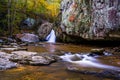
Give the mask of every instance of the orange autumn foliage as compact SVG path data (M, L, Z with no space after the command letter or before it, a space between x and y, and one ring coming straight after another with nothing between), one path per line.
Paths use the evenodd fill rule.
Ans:
M72 22L75 20L75 15L73 14L69 17L69 21Z

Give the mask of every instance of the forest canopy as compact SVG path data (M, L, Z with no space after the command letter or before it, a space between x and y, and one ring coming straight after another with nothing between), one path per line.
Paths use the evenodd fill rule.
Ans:
M34 19L38 19L42 17L45 17L49 19L47 20L54 20L58 14L59 13L60 1L61 0L0 0L0 33L3 33L4 30L8 30L10 31L4 33L7 34L11 34L8 32L14 33L12 32L17 33L18 31L18 29L21 21L29 17Z

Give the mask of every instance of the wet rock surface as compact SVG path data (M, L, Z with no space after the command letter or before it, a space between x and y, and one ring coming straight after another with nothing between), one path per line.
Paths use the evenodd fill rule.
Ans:
M117 47L113 47L107 50L106 51L113 54L114 55L118 55L119 57L120 51L120 46L115 46Z
M120 78L120 65L118 65L115 64L117 64L116 59L118 62L120 59L118 60L117 60L117 56L112 56L111 54L111 59L109 55L97 54L93 56L94 55L89 55L92 53L88 54L67 54L69 53L65 54L65 55L60 57L66 67L67 70L69 71L76 72L82 74L93 75L99 77L107 78L111 78L117 80L119 80ZM94 49L93 50L95 53L96 51L97 50L97 53L102 50L102 54L103 52L103 50L101 49ZM111 63L111 65L108 65L104 62L108 62L106 61L110 61L109 64ZM117 66L110 66L112 65L115 65Z
M11 55L4 52L0 52L0 70L4 70L12 68L14 68L18 67L17 63L12 62L9 60L10 56Z
M12 68L14 68L18 67L18 64L22 64L33 65L37 66L42 65L48 65L52 63L57 61L59 58L57 55L46 53L40 53L34 52L24 51L13 51L14 48L13 49L11 48L6 48L4 49L11 50L14 52L10 52L10 54L9 54L5 52L0 52L0 70L4 70ZM3 51L5 50L3 49L2 49Z
M120 78L120 71L108 70L99 70L95 71L95 69L91 70L90 69L89 67L88 70L81 69L81 68L74 65L74 66L69 65L69 67L67 67L68 72L69 71L76 72L82 74L93 75L99 77L108 78L112 79L111 78L115 80L119 80Z
M120 78L120 74L119 70L120 70L118 67L120 67L120 58L118 50L119 50L119 47L114 48L110 48L110 50L106 50L106 48L105 47L105 51L107 51L111 54L112 50L114 54L114 52L117 52L117 54L109 55L88 55L92 53L89 53L91 49L102 49L100 48L92 47L86 49L83 45L81 46L73 46L60 44L51 44L49 47L49 44L41 43L40 43L35 46L36 44L33 44L29 43L27 48L29 47L28 51L15 51L9 52L12 54L7 54L1 53L2 57L2 59L5 58L5 59L7 58L10 62L14 63L15 62L18 64L23 65L22 67L23 68L19 67L15 69L9 70L6 71L6 70L2 68L2 70L5 70L3 74L1 71L0 76L0 80L12 80L14 77L14 80L19 80L30 79L37 80L35 79L56 80L96 80L119 80ZM65 56L63 55L67 53L69 53L70 57L63 57L66 59L72 60L69 62L62 60L60 56ZM48 50L42 51L41 50L41 46L43 50L43 47L47 49ZM56 62L54 61L58 61L56 63L52 64L49 63ZM95 65L91 65L91 61L93 63L95 63ZM55 50L52 52L50 52L51 49ZM62 49L58 49L59 45ZM101 69L104 65L105 69ZM51 45L54 45L54 48L51 47ZM4 48L9 47L5 45ZM79 51L82 49L84 49L83 51ZM73 53L71 53L67 51L71 51ZM98 65L98 63L102 63L100 65ZM31 51L36 51L34 52L29 52ZM114 66L119 66L117 67L112 67ZM2 61L1 64L3 62L1 59L0 61ZM79 66L77 63L79 63L80 62ZM85 59L85 62L81 62L84 61ZM73 52L76 51L78 52ZM23 64L28 64L26 65ZM112 69L115 68L114 70ZM55 77L58 76L60 77ZM22 44L24 44L23 42ZM3 49L2 51L4 51ZM97 64L98 66L96 66ZM52 75L52 79L51 77ZM31 46L28 46L29 45ZM34 50L31 50L32 49ZM78 54L75 54L76 53ZM102 64L102 67L101 65ZM36 66L33 66L34 65ZM110 66L111 65L113 66ZM96 68L97 67L99 68ZM109 68L111 69L108 69ZM66 69L68 70L65 70Z
M12 68L16 68L17 67L17 63L12 62L6 59L0 58L0 70L4 70Z
M2 50L10 50L11 51L18 50L18 48L0 48Z
M45 54L43 55L38 55L40 56L37 55L32 57L32 60L30 62L31 65L47 65L53 62L57 61L57 60L54 55Z
M24 50L24 51L27 51L27 48L22 47L23 45L20 45L18 43L9 43L9 44L5 44L0 46L0 49L1 51L10 51L11 52L11 51L19 51L19 50ZM25 45L24 46L25 46Z
M10 59L12 61L17 62L23 64L36 65L47 65L53 62L57 61L57 58L56 60L55 55L49 54L47 53L43 54L41 53L39 54L35 52L19 51L14 51L16 52L12 52Z
M16 52L12 52L11 55L10 60L13 61L22 63L23 62L27 64L27 63L31 58L33 55L38 54L36 52L32 52L22 51L14 51Z
M100 55L105 55L105 49L101 48L99 49L91 49L89 56L93 56Z

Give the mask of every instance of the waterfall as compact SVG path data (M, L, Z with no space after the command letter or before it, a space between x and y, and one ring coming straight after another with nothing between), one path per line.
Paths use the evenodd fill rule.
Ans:
M55 31L52 29L50 33L46 38L47 42L51 43L55 43L56 38Z

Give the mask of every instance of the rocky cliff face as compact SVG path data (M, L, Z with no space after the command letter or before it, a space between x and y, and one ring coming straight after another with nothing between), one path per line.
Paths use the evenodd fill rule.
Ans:
M93 40L100 39L106 40L104 39L111 39L111 37L113 37L120 38L120 0L62 0L61 5L61 10L62 16L61 27L62 31L66 33L68 35L76 36L81 37L85 39L89 39Z

